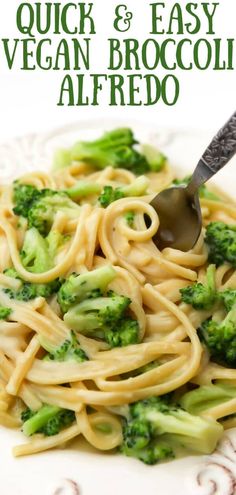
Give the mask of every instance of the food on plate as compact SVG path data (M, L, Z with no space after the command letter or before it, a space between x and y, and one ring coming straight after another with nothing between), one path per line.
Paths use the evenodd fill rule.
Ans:
M131 129L115 129L92 141L79 141L70 147L56 151L52 170L47 173L35 171L17 179L13 184L0 185L0 425L20 429L28 440L12 449L15 456L28 455L62 445L81 435L99 451L115 450L149 464L175 458L179 451L208 454L214 450L225 429L236 424L236 204L220 191L204 186L199 190L204 225L199 240L191 251L183 252L170 248L159 250L151 240L159 228L158 215L150 204L154 195L174 183L188 183L189 177L177 178L165 155L151 146L138 144Z

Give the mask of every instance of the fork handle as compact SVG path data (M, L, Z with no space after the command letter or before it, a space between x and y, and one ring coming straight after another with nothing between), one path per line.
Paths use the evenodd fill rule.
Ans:
M222 128L218 132L209 145L202 156L193 174L190 182L187 188L190 194L194 194L200 186L213 176L224 167L236 152L236 111Z

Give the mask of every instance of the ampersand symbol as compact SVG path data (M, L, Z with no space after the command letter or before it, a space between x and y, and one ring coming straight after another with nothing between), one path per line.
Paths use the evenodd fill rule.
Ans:
M116 7L115 12L116 17L114 23L114 27L117 31L121 32L125 32L129 30L133 16L132 12L128 11L127 6L123 4L121 4Z

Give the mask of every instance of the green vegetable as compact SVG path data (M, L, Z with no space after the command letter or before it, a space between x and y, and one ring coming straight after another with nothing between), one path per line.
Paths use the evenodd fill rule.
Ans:
M49 232L53 223L55 215L58 211L65 213L69 219L77 218L80 212L80 207L75 202L70 199L70 195L72 197L79 194L83 195L83 189L86 196L89 192L89 186L91 191L95 188L98 193L102 188L98 188L96 184L89 185L83 181L83 183L65 191L54 191L51 189L43 189L39 190L34 186L22 184L17 182L14 189L14 198L15 206L13 210L16 215L20 215L27 218L29 227L35 227L39 231L41 235L46 236Z
M68 327L80 332L91 337L104 339L111 347L124 346L137 343L139 339L139 327L138 322L125 314L131 302L129 298L112 293L106 297L100 297L93 299L87 299L71 308L64 316L64 320Z
M54 159L54 169L60 169L68 166L74 161L82 161L87 163L98 169L103 169L108 166L116 167L127 169L138 175L151 171L159 171L163 164L164 158L158 151L155 156L144 150L144 153L147 153L147 158L133 147L137 142L134 137L132 130L128 128L121 128L106 133L100 138L93 141L82 141L78 142L68 150L62 149L57 152ZM148 160L150 158L150 164Z
M124 421L123 430L123 442L120 450L125 454L139 459L148 464L154 464L162 460L174 457L176 444L180 443L183 446L191 449L196 452L208 454L214 450L218 441L221 437L223 432L223 427L214 420L194 416L189 413L176 404L171 402L170 396L165 396L161 397L153 397L134 403L129 406L129 413Z
M74 333L75 332L71 332L71 336L70 339L65 340L65 341L60 347L55 349L47 355L44 359L49 360L53 360L61 362L68 361L75 361L79 363L81 363L87 360L88 360L88 358L86 354L80 346L80 345Z
M23 422L23 432L26 436L30 436L36 433L42 433L46 436L50 436L58 434L61 430L75 421L75 413L72 411L49 405L44 405L36 412L31 411L27 410L23 412L21 417Z
M34 201L28 213L28 218L29 226L37 228L41 235L46 236L49 232L52 226L55 216L58 211L65 213L68 219L69 220L78 218L80 211L80 206L71 200L65 192L56 192L49 189L43 189L41 193L40 197Z
M13 209L13 211L16 215L21 216L28 218L28 214L31 207L35 200L39 198L40 196L40 192L38 189L31 185L25 184L23 184L17 181L15 181L14 186L13 196L13 200L16 205Z
M197 388L184 394L181 398L180 403L181 406L190 413L197 415L203 411L210 409L220 404L232 399L236 397L236 387L226 384L214 384L209 385L204 385Z
M116 325L106 328L104 328L104 337L105 341L109 344L111 348L116 347L121 347L138 343L139 337L139 325L137 321L131 318L125 317L118 320Z
M54 164L53 169L58 170L60 170L70 165L71 163L72 158L71 157L71 153L70 149L57 149L54 156Z
M209 250L208 257L209 261L216 264L217 267L227 262L231 264L234 267L236 267L236 226L232 225L228 225L222 222L212 222L207 226L205 240Z
M210 309L214 305L217 296L215 282L215 265L210 265L207 270L206 283L207 284L203 284L198 282L190 286L180 289L182 300L184 302L192 305L194 309L198 310L205 309L205 310Z
M236 303L236 290L234 289L227 289L224 291L222 291L218 293L218 297L224 304L227 311L230 311Z
M25 236L21 252L21 256L22 262L25 268L29 271L39 273L47 271L51 269L54 265L54 259L60 246L64 243L66 239L63 235L56 231L51 231L45 239L34 226L33 228L27 230Z
M0 320L4 320L8 318L8 317L11 313L11 308L5 307L0 305Z
M199 329L199 333L207 347L211 356L214 361L222 363L226 365L236 367L236 306L234 305L231 311L230 311L222 322L217 322L211 318L203 322Z
M101 295L106 291L107 287L114 279L116 275L115 271L110 264L81 275L73 274L67 279L61 287L58 293L58 302L60 306L63 313L67 312L71 306L86 299L93 297L97 297Z
M99 139L92 141L86 141L77 142L66 154L65 149L61 151L64 159L63 166L68 166L74 161L81 161L86 162L99 169L102 169L110 165L116 168L118 167L128 169L138 174L145 173L149 168L148 164L144 156L134 149L134 144L136 144L132 131L124 128L125 129L117 129L106 133ZM62 161L61 155L57 153L54 163L54 169L57 169L59 164L61 169Z
M167 162L167 157L162 153L154 147L150 145L143 145L142 148L142 152L146 158L150 167L151 171L155 172L159 172L163 169Z
M37 229L33 227L29 230L27 230L21 252L22 263L27 270L32 272L39 273L44 272L50 270L53 266L53 261L50 255L49 251L49 247L46 239L41 236Z
M122 192L119 188L114 189L112 186L104 186L104 188L101 194L98 199L98 200L103 208L105 208L111 204L111 203L124 197L123 193Z
M147 188L149 184L149 180L144 176L140 176L132 183L126 186L120 187L115 189L111 186L105 186L101 194L98 199L102 207L106 207L113 202L119 199L126 197L136 197L143 196L146 192Z
M91 182L84 180L79 180L74 186L70 188L65 190L66 194L73 200L77 200L81 198L89 196L94 194L98 194L101 192L102 186L99 184L95 182Z
M206 199L214 201L221 201L221 198L214 193L210 191L209 190L205 184L201 186L200 187L198 190L200 198ZM188 185L191 179L191 176L187 176L182 179L175 179L173 182L174 185Z
M58 299L61 309L64 314L64 319L68 327L73 330L83 333L92 337L104 339L112 347L129 345L137 342L139 337L139 326L137 321L126 315L126 311L131 302L130 299L124 296L120 296L110 291L105 295L109 284L114 280L116 273L110 264L105 266L84 274L79 275L73 274L67 279L61 287L58 293Z
M135 213L131 211L128 212L124 215L127 223L130 228L133 228L135 216Z
M70 239L70 235L64 235L59 232L56 230L51 230L48 235L45 239L47 243L49 255L50 256L53 261L59 249L62 245L63 245Z
M113 295L110 297L101 297L93 299L87 299L74 306L64 315L64 319L68 326L74 330L86 333L89 333L94 330L101 328L102 332L104 325L109 325L117 322L121 318L131 302L130 299L124 296Z
M161 462L175 458L174 452L172 448L167 441L159 439L160 440L149 440L149 432L145 430L145 426L142 430L141 426L133 424L131 431L127 429L124 433L125 437L125 440L120 449L123 454L127 456L136 458L148 465L154 465ZM134 445L130 438L135 437ZM147 447L145 444L145 440L147 440ZM144 446L141 445L143 441Z
M33 299L37 297L42 297L47 298L58 291L61 285L61 280L57 279L47 284L32 284L28 282L24 282L19 276L15 269L12 268L4 270L4 275L21 280L21 286L18 290L9 288L3 289L6 294L12 299L23 301L28 301Z

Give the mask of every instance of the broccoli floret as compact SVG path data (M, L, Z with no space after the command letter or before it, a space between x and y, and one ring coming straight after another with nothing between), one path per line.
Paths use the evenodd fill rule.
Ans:
M145 194L150 181L144 176L142 176L137 178L134 182L126 186L120 187L115 189L111 186L105 186L101 194L98 199L102 207L106 207L113 202L119 199L126 197L137 197L141 196Z
M6 294L12 299L23 301L28 301L33 299L37 297L42 297L47 298L58 291L61 285L62 281L58 278L51 282L47 284L32 284L28 282L24 282L20 277L15 269L12 268L4 270L4 274L10 277L18 279L22 282L21 286L18 290L7 288L3 289Z
M121 453L127 456L136 458L148 465L154 465L160 462L173 459L175 456L174 452L171 446L165 441L161 440L153 441L149 441L147 446L142 447L138 448L135 446L129 446L124 442L120 449Z
M221 199L214 193L210 191L209 190L205 184L203 184L203 185L199 187L198 191L200 198L206 199L214 201L221 201ZM173 182L174 185L188 185L191 179L191 176L187 176L182 179L175 179Z
M26 232L21 252L21 256L22 262L25 268L29 271L39 273L47 271L51 269L54 265L54 259L58 249L64 241L64 236L56 231L51 231L47 237L45 238L41 236L37 229L33 227Z
M206 284L199 283L199 282L181 289L180 290L182 301L193 306L193 308L199 310L204 309L206 310L211 308L214 304L217 296L215 282L215 265L210 265L207 270Z
M60 280L56 278L56 280L48 284L33 284L25 282L23 283L21 288L17 290L9 289L4 289L4 292L12 299L26 302L33 299L37 297L41 297L48 298L59 290L60 286Z
M28 219L29 227L35 227L45 237L49 232L53 223L55 214L59 211L63 211L67 215L69 219L77 218L80 212L80 207L75 202L70 199L69 195L74 195L77 187L62 191L56 191L49 189L43 189L39 190L34 186L16 182L14 190L14 201L17 205L12 209L16 215L20 215ZM93 189L96 185L92 184ZM86 190L86 186L84 182L84 187Z
M70 165L71 163L71 153L70 149L57 149L54 155L53 165L53 169L56 170L60 170Z
M148 172L157 166L156 162L152 160L149 164L145 156L137 151L133 146L138 143L134 138L132 130L127 128L121 128L106 133L99 139L92 141L86 141L78 142L68 150L61 150L56 153L54 161L54 169L62 168L68 166L74 161L83 161L99 169L103 169L108 166L116 167L127 169L138 175Z
M216 266L219 266L226 262L230 263L234 267L236 267L236 226L232 225L228 225L222 222L212 222L206 227L206 232L205 241L208 246L208 257L209 261L216 264Z
M113 327L105 329L104 336L105 341L112 347L121 347L137 343L139 336L139 325L137 321L127 317L123 318L117 322L116 328Z
M31 185L19 183L18 181L15 181L14 186L13 196L13 200L15 204L13 211L16 215L21 216L28 218L29 211L33 203L40 195L40 191L35 187Z
M236 363L236 306L233 306L232 310L229 312L223 321L219 323L211 318L203 322L199 329L200 338L201 337L205 343L213 360L226 365L235 367Z
M102 297L93 299L88 299L73 307L64 315L64 319L68 327L92 337L103 339L108 343L110 347L125 346L137 343L139 339L139 323L125 314L131 302L129 298L112 293L106 297Z
M21 256L22 262L24 266L27 270L32 272L39 273L44 272L50 270L53 266L53 261L50 255L47 240L42 237L36 228L32 228L27 230L21 252Z
M149 145L143 145L142 148L142 152L146 158L149 165L151 171L155 172L159 172L163 169L167 162L167 157L162 153L154 147Z
M55 214L59 211L64 212L69 219L75 219L79 217L80 211L80 207L67 196L69 195L62 191L57 192L49 189L42 190L40 195L33 203L28 214L28 218L29 226L37 228L41 235L46 236L49 232L52 226L54 220Z
M20 280L21 280L20 276L19 275L15 269L15 268L12 267L10 268L5 269L3 273L7 276L13 278Z
M58 293L58 299L61 309L64 314L64 319L68 327L73 330L83 333L92 337L104 339L111 347L129 345L138 342L139 334L139 327L138 322L125 314L127 309L131 303L130 299L124 296L120 296L110 291L105 295L109 283L115 278L116 274L115 270L111 266L107 265L103 267L81 275L72 274L61 287Z
M68 361L75 361L79 363L81 363L87 360L88 360L88 358L86 354L80 346L80 345L74 333L75 332L71 332L71 337L64 342L59 348L57 348L52 352L48 354L45 358L47 360L52 360L61 362Z
M72 411L49 405L44 405L36 412L28 410L24 411L21 416L22 421L24 422L23 427L23 432L26 436L30 436L36 433L42 433L46 436L51 436L59 433L61 429L65 428L75 421L75 413Z
M234 289L227 289L224 291L222 291L218 293L218 298L223 301L224 304L227 311L230 311L236 303L236 290Z
M21 414L21 419L23 423L24 423L34 416L36 413L37 412L30 410L32 409L26 408L28 409L23 410Z
M79 180L74 186L70 188L65 190L65 193L73 200L77 200L83 197L86 197L91 195L98 194L101 192L102 186L99 184L95 182L91 182L84 180Z
M127 212L124 216L127 223L130 228L133 228L135 216L135 213L132 211L128 211L130 212Z
M12 308L5 307L0 305L0 320L6 320L9 316L10 315L12 310L10 309Z
M87 299L74 306L63 316L66 323L72 330L79 331L82 333L88 334L96 330L101 329L101 333L103 332L105 326L113 326L122 318L131 301L127 297L114 294L112 296L95 298L96 299Z
M70 308L73 305L84 300L85 299L97 297L101 295L106 291L108 284L112 282L117 274L110 264L81 275L73 274L69 277L61 287L58 293L58 302L60 306L63 313L67 312Z
M3 291L7 294L10 299L13 299L27 302L28 301L33 299L37 297L37 295L36 288L34 284L27 283L23 283L20 289L16 290L8 288L3 289Z
M111 186L104 186L104 188L100 196L99 196L98 200L103 208L105 208L111 204L111 203L124 197L123 191L118 188L115 189Z
M68 166L74 161L81 161L86 162L99 169L102 169L109 165L115 168L119 167L127 169L138 175L151 171L158 172L165 166L167 159L162 153L151 146L145 144L142 148L142 153L138 152L133 146L138 143L135 139L132 130L127 128L123 128L107 132L99 139L87 142L78 142L69 149L62 149L57 151L54 158L54 169L60 169Z
M206 453L211 453L214 449L223 432L223 427L214 420L194 416L189 413L176 404L171 402L170 396L165 397L153 397L134 403L129 406L129 416L124 420L123 433L123 443L121 447L121 451L126 454L140 459L149 464L152 464L164 459L174 456L174 449L176 442L197 452Z
M236 387L226 384L220 384L216 384L204 385L186 393L181 397L180 401L180 405L187 411L192 414L196 414L197 415L203 411L210 409L222 403L232 399L236 397Z

